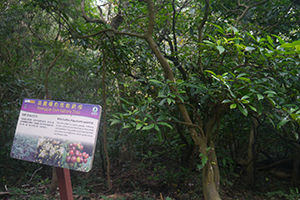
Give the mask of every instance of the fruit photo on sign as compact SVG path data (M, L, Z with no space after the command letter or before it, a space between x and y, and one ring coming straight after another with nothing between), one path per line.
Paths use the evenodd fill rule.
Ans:
M86 172L90 170L91 164L90 150L90 146L85 144L85 145L78 142L71 141L69 142L65 142L63 146L65 150L61 160L62 166L63 168L67 168L75 170L80 171Z
M35 162L42 163L40 164L44 164L61 167L61 159L65 150L64 151L63 145L63 141L57 139L41 137L41 139L40 137L37 144L37 148L35 158Z

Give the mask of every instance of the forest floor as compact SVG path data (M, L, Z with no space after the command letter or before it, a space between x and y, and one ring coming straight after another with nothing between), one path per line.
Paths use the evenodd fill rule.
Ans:
M153 172L144 169L132 168L121 166L112 166L111 171L111 178L113 185L112 189L108 189L105 180L104 175L99 172L87 173L83 173L71 171L71 175L73 187L73 193L74 199L83 200L93 199L94 200L122 200L126 199L131 200L183 200L204 199L202 193L201 185L202 185L198 171L198 177L191 175L179 184L169 182L165 180L159 180L151 179ZM230 173L221 176L220 197L225 200L263 200L268 199L272 200L281 199L300 199L300 194L297 188L290 189L291 170L281 169L274 169L270 171L259 171L255 189L247 186L244 176L233 175ZM31 199L35 200L44 199L59 199L59 189L54 194L49 195L49 190L50 180L38 182L33 181L28 184L21 185L19 188L15 188L4 192L0 192L0 200L17 199Z

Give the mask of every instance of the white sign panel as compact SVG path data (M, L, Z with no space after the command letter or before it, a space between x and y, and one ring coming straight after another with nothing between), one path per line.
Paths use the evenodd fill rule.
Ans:
M74 170L87 172L91 170L95 149L102 108L98 105L86 104L48 100L30 99L24 99L22 104L12 148L11 153L11 157L14 158L59 167L66 168Z

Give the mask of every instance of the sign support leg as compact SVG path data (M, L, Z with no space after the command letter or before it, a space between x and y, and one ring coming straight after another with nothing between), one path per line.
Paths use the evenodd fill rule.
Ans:
M71 183L70 173L69 169L64 168L56 167L56 171L58 180L59 187L60 197L61 200L73 200L72 186Z

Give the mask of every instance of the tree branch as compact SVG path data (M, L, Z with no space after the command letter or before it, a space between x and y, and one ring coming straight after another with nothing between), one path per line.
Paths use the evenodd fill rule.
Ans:
M263 1L258 3L251 6L247 6L243 4L240 4L240 1L238 1L238 7L245 7L245 9L241 15L239 17L236 22L236 25L238 25L240 21L246 14L250 9L254 7L262 4L267 2L268 1L270 0L265 0Z
M175 67L177 67L181 73L183 77L184 80L188 79L187 78L185 70L182 66L180 62L179 63L178 55L177 40L175 26L176 28L176 13L175 4L175 0L172 1L173 17L172 22L173 22L172 26L173 38L174 44L175 56L171 56L174 57L173 60ZM170 45L173 45L171 44L173 43L169 42Z
M206 2L205 9L205 13L203 19L200 24L198 28L199 32L199 38L198 42L201 43L202 43L202 38L203 28L207 20L209 13L209 9L210 5L209 4L209 0L204 1Z
M93 34L82 36L77 37L80 38L84 38L93 37L100 34L107 32L112 32L117 35L126 35L135 37L140 38L144 38L144 36L134 33L117 31L116 29L112 28L107 28L109 29L105 29ZM85 20L90 23L96 23L107 24L107 22L101 17L103 19L91 19L86 15L84 7L84 0L81 0L81 9L82 15ZM148 28L146 35L149 31L150 36L152 35L154 24L154 7L152 4L153 10L152 8L153 12L151 15L153 15L153 19L151 24L150 26L150 22ZM150 8L149 10L149 17L150 15ZM150 19L149 21L151 21Z
M103 19L92 19L87 16L85 11L84 6L85 1L83 0L81 0L81 9L82 15L85 20L90 23L95 23L106 24L108 23L104 20L106 19L101 18Z
M86 38L95 36L103 33L110 32L114 32L114 34L119 35L126 35L135 37L140 38L144 38L144 36L134 33L126 32L117 31L117 30L111 28L109 29L105 29L98 32L90 35L80 36L77 38Z
M154 4L152 0L147 0L149 15L149 23L148 25L146 35L145 33L144 37L151 37L153 32L155 23L155 19Z

